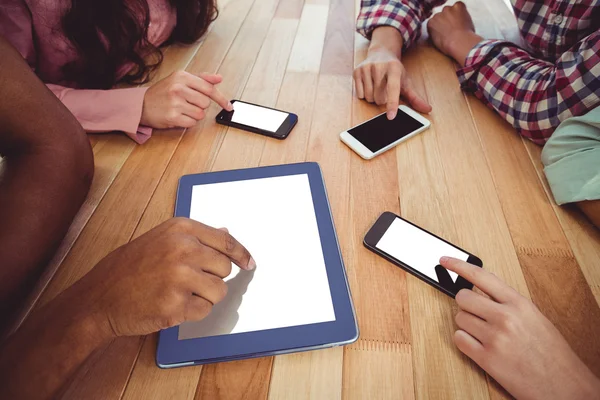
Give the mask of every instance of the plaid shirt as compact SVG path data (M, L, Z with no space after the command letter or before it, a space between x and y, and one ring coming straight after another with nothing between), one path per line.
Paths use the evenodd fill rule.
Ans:
M462 88L472 92L514 126L520 134L538 144L543 145L562 121L572 116L582 115L600 104L600 0L581 0L576 2L567 0L511 0L522 37L528 48L524 50L512 43L500 40L484 40L472 49L465 60L465 66L457 71ZM368 38L376 27L384 25L393 26L401 32L405 49L418 40L421 32L421 22L430 16L433 8L446 2L442 0L362 0L362 6L358 21L358 31Z

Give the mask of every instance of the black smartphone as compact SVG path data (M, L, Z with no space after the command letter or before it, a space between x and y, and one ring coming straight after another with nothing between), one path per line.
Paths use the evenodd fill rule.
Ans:
M457 274L442 267L439 263L441 257L446 256L460 259L482 268L483 262L476 256L423 229L391 212L384 212L367 233L364 239L364 246L422 280L450 296L455 297L459 290L466 288L472 290L473 284Z
M297 114L282 111L238 100L232 100L233 111L222 110L216 117L216 122L225 125L279 139L284 139L288 136L298 120Z

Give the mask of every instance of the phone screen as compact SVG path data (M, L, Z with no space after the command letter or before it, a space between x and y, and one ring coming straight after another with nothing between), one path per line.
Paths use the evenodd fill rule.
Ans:
M455 284L459 276L452 271L448 271L438 266L440 258L444 256L452 257L465 261L469 258L469 254L425 231L401 219L396 217L376 245L378 249L436 282L441 283L435 267L441 268L449 274Z
M374 153L380 150L424 126L423 124L399 109L395 120L388 120L386 114L381 115L349 130L347 132L372 152Z
M232 103L235 110L227 115L230 116L230 121L236 123L274 133L278 131L278 130L290 114L283 112L246 103L240 101L236 101Z

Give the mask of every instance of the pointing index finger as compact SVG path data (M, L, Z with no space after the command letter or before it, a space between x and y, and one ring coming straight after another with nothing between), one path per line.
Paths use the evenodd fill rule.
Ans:
M192 233L201 243L214 249L227 256L230 260L241 268L247 270L252 270L256 268L256 263L248 250L241 244L224 228L216 229L196 221L190 220Z
M210 98L218 104L224 109L228 111L232 111L233 107L229 100L219 91L215 85L203 78L190 74L189 75L188 86L197 91L202 93Z
M445 268L458 274L468 281L472 283L485 293L495 300L501 303L505 303L511 300L515 292L512 288L491 273L481 268L458 259L447 257L442 257L440 260L440 264Z

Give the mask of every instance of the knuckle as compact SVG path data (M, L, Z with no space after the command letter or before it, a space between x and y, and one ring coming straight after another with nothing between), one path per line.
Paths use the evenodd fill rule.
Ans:
M210 301L204 301L199 304L197 308L198 308L197 312L198 312L200 318L198 319L201 319L207 316L212 311L213 305Z
M170 223L169 230L171 231L180 232L184 232L190 229L191 227L191 223L189 219L188 218L180 217L175 217L170 220L171 224Z
M167 112L166 119L168 123L172 125L176 124L178 118L180 114L176 111L175 110L171 110Z
M215 290L217 301L218 302L219 302L225 298L228 292L228 287L221 279L217 278L212 278L218 280L218 282L215 282Z
M455 299L459 305L467 300L469 294L468 291L467 293L468 289L461 289L457 294L455 297Z
M179 70L175 72L174 71L173 75L176 80L181 80L186 78L188 73L182 70Z
M184 88L184 85L180 83L177 82L170 85L168 92L169 90L169 94L177 96L181 94Z
M222 233L223 237L223 241L225 250L229 253L234 252L237 248L237 241L228 233L224 232Z

